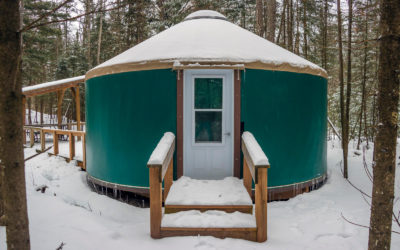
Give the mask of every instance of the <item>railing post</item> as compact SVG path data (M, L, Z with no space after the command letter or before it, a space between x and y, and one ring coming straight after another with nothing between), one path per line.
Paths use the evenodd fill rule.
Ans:
M40 133L41 145L41 151L44 152L45 150L45 134L43 130L44 129L40 129Z
M59 151L58 142L58 136L54 130L53 135L53 149L54 155L58 155Z
M33 147L34 145L34 131L31 127L30 129L30 147Z
M164 203L167 197L173 182L173 158L172 158L169 164L168 169L165 175L164 180Z
M83 160L82 158L83 166L83 167L86 171L86 139L84 134L82 137L82 154Z
M267 192L267 168L256 168L257 174L257 181L255 185L255 212L257 228L257 242L263 242L267 240L267 197L268 199Z
M247 164L247 162L244 157L243 160L243 183L247 191L251 198L252 194L252 177L249 168Z
M151 230L150 228L152 238L161 238L161 230L162 208L162 184L160 176L161 176L161 167L150 167L149 170L150 192L150 224Z
M69 133L69 149L70 153L69 156L70 160L74 160L73 159L75 155L75 139L73 135L71 134L73 133Z

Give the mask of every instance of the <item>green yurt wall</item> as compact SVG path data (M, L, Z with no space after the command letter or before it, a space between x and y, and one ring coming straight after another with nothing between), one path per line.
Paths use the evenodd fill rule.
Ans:
M86 81L86 95L87 171L89 175L103 181L124 185L139 187L148 187L148 170L146 166L148 159L164 132L170 131L176 134L176 72L169 69L158 70L138 71L108 75L92 78Z

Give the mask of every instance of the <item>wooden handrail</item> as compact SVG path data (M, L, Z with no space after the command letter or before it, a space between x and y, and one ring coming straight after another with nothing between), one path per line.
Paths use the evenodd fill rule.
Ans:
M53 151L54 155L58 155L59 153L58 139L58 135L67 135L69 138L69 160L72 160L75 156L75 137L82 137L82 152L83 156L82 163L82 168L86 170L86 139L85 141L86 132L82 131L74 130L67 130L53 129L40 127L24 126L23 129L26 130L30 130L30 146L33 147L34 143L34 135L33 131L39 131L40 135L41 151L45 151L45 134L47 133L53 135Z
M252 179L255 184L255 213L257 228L257 242L263 242L267 240L267 201L268 197L267 192L267 171L270 166L267 158L259 145L252 134L249 132L244 132L242 136L243 167L243 184L251 197L252 191Z
M175 149L175 136L169 132L164 134L157 146L150 157L147 166L149 170L150 198L150 228L152 238L161 238L162 203L163 198L162 195L162 182L165 178L164 185L164 200L165 200L172 184L173 178L173 157Z

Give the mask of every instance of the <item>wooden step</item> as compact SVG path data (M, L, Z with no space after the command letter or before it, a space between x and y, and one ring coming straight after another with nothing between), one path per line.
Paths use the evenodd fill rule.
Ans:
M224 211L228 213L232 213L237 211L243 213L252 214L253 210L253 206L251 205L165 205L165 209L164 212L165 214L176 213L181 211L196 210L203 212L210 210L213 210Z
M215 210L224 211L230 213L238 211L243 213L252 214L253 208L252 200L244 186L242 180L232 177L228 177L222 180L198 180L183 176L173 183L164 204L166 214L180 212L180 211L197 210L204 212L210 210Z
M226 237L233 238L242 239L252 241L257 241L257 228L254 227L250 228L194 228L172 227L161 227L161 237L185 236L212 236L218 238L228 238Z

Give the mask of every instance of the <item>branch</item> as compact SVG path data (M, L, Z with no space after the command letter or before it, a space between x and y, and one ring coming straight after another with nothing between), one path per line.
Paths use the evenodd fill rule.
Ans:
M22 28L21 32L24 32L31 29L34 24L35 24L52 14L54 13L61 8L71 1L73 0L65 0L64 2L59 5L48 12L45 13L37 19L32 22L28 24L24 27Z
M25 31L29 30L50 24L63 22L75 20L81 17L97 13L101 13L118 9L126 6L130 3L126 3L112 8L106 9L94 10L80 14L76 16L60 20L55 20L37 24L32 26L28 29L24 30Z
M356 223L349 220L344 217L342 213L341 212L341 217L347 222L354 225L361 227L370 229L370 227ZM400 234L400 232L392 230L390 231L393 233Z

